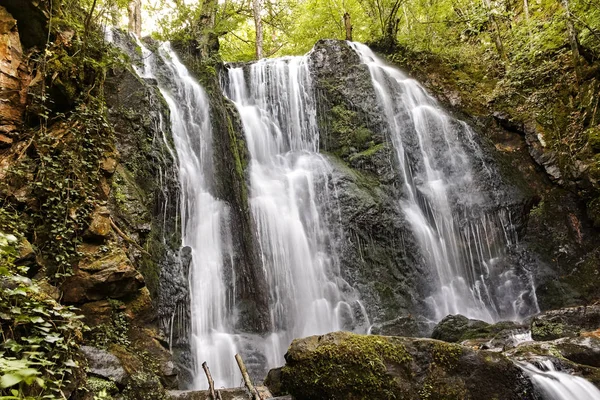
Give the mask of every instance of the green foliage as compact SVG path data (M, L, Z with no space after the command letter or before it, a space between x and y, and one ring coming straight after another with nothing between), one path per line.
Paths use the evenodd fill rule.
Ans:
M0 227L11 232L19 231L30 237L35 237L35 241L48 274L57 279L69 274L78 257L77 247L88 224L90 211L99 203L97 191L101 175L100 162L103 154L111 149L113 131L106 118L106 108L103 96L103 82L107 70L121 61L120 56L108 47L99 31L86 26L87 11L74 2L65 2L61 8L54 9L50 24L50 39L45 50L32 56L42 80L30 90L31 100L28 106L28 118L34 127L30 133L30 146L26 157L20 157L12 167L2 185L20 189L29 198L25 212L15 212L11 217L10 203L5 200L0 216ZM9 193L13 190L3 190Z
M131 343L128 336L130 327L129 320L121 308L123 304L122 302L118 300L110 299L109 302L111 306L111 318L109 322L92 328L86 336L90 336L90 343L95 346L101 348L107 348L112 344L116 344L124 346L129 346Z
M45 294L38 285L26 277L27 268L15 266L17 238L13 236L0 233L0 321L2 340L0 347L0 398L15 398L39 398L64 399L63 390L71 384L71 379L79 367L77 359L77 348L83 326L71 307L62 306Z

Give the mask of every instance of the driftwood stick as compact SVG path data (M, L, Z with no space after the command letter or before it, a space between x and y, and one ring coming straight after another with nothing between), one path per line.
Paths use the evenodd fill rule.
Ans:
M235 358L243 377L245 384L251 395L254 400L262 400L257 390L252 383L244 363L240 355L236 353Z
M216 392L217 396L217 400L222 400L221 392L219 391Z
M208 367L206 362L203 362L202 367L203 368L207 378L209 385L210 395L212 400L217 400L217 398L215 394L214 386L214 382L211 375Z

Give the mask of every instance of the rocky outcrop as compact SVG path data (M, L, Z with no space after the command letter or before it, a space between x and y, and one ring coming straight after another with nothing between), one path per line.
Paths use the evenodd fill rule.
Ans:
M10 146L15 140L23 120L27 99L27 91L31 78L30 73L20 40L17 27L17 22L5 8L0 6L0 130L0 149Z
M552 340L564 337L576 337L581 335L586 332L591 332L600 330L600 305L591 305L553 310L545 312L533 318L531 325L532 338L535 340L544 341Z
M420 300L426 297L422 278L428 273L422 262L414 237L397 203L400 196L401 179L396 171L394 151L387 135L387 131L367 66L361 63L358 54L343 41L323 40L317 43L309 58L309 64L319 104L317 117L319 122L321 151L327 154L333 168L332 177L339 209L334 207L335 214L328 220L341 222L341 229L334 229L344 279L359 292L372 322L380 323L393 320L402 315L422 313L425 307Z
M92 258L103 252L99 250L89 258L81 260L73 275L67 278L62 286L63 294L63 300L68 303L80 303L88 301L95 301L108 298L120 298L129 296L134 294L145 285L144 278L134 267L123 250L118 247L96 259Z
M294 341L286 354L286 364L281 371L281 388L298 400L323 398L332 399L390 399L394 398L413 399L433 398L514 399L535 399L531 385L516 365L501 354L482 351L478 352L465 347L429 339L418 339L378 336L364 336L341 332L319 336L314 336Z

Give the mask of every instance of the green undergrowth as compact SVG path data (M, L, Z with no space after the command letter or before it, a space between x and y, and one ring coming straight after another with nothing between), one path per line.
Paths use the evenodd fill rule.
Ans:
M28 268L14 264L17 257L17 238L0 232L0 321L2 340L0 347L0 399L41 398L55 399L64 398L63 390L74 385L74 378L79 372L81 367L77 352L83 324L73 308L61 305L43 291L40 285L26 277Z

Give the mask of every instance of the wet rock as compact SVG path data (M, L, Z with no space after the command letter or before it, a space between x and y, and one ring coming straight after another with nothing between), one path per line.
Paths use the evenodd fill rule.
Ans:
M494 324L490 324L483 321L471 319L461 315L449 315L439 322L434 329L431 337L435 339L442 340L448 342L461 342L470 339L491 339L499 333L508 330L513 330L521 326L513 321L505 321Z
M596 337L579 337L575 338L566 338L556 341L555 347L563 357L575 363L595 367L600 369L600 338Z
M135 293L145 285L144 278L133 266L122 249L117 248L95 260L86 259L82 260L72 276L68 277L62 286L64 296L63 300L68 303L79 303L87 301L94 301L109 298L121 298Z
M431 321L421 317L409 315L381 323L375 324L372 327L370 333L376 335L392 336L415 337L426 337L430 334L432 327Z
M593 305L591 306L585 306L565 308L545 312L533 318L531 325L532 339L540 341L544 341L551 340L563 337L573 337L578 336L581 332L598 330L600 327L600 305Z
M111 232L111 221L110 212L108 208L104 206L98 206L92 213L91 220L90 224L85 234L85 236L89 237L107 239Z
M274 396L278 396L284 394L283 392L281 379L282 379L282 367L276 368L270 370L267 375L265 379L264 384Z
M463 346L427 339L356 335L345 332L338 332L320 336L294 340L286 355L286 364L282 369L282 388L298 400L322 398L333 399L390 399L394 398L411 399L436 398L459 399L533 399L531 384L524 377L519 368L501 354L482 351L477 352Z
M81 346L81 350L88 361L89 373L98 377L113 381L118 384L124 384L128 376L119 359L114 355L105 350L104 350L90 346Z

